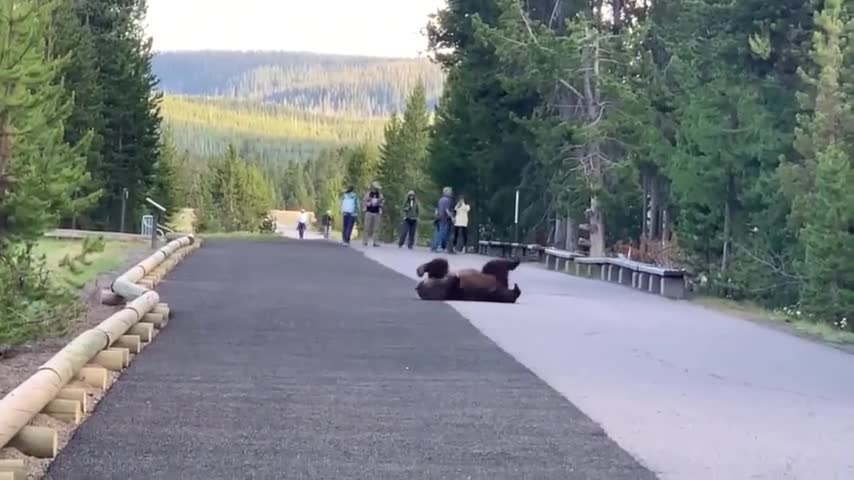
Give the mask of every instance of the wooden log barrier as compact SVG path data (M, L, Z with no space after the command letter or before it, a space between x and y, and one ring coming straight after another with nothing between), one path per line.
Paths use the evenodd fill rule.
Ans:
M54 458L58 450L58 435L55 429L45 427L25 426L14 436L8 444L12 447L18 449L22 453L29 456L39 458Z
M88 395L84 389L74 388L64 388L57 394L57 399L73 400L79 402L82 410L84 413L89 411L89 399Z
M9 445L30 456L41 458L52 458L56 454L58 443L56 431L51 428L28 426L34 416L42 412L70 421L78 422L86 408L85 392L65 388L69 381L76 378L103 391L107 386L107 370L120 371L129 365L131 352L142 341L151 341L154 331L154 323L139 321L160 303L159 295L149 287L135 285L139 282L151 284L153 279L141 279L177 252L195 244L194 237L190 235L171 242L117 278L111 287L112 295L102 292L101 301L120 304L120 298L126 301L126 306L106 319L97 326L80 334L39 368L36 372L0 400L0 448ZM162 325L169 311L155 314ZM136 342L127 336L139 337Z
M23 459L0 459L0 480L26 480L25 463Z

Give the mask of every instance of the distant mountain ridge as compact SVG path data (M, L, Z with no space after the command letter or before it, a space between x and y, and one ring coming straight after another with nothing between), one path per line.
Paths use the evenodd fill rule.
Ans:
M257 103L271 103L292 109L327 114L344 114L354 116L383 117L402 112L408 94L419 79L426 85L429 107L434 108L441 94L444 76L439 66L426 59L395 59L295 52L235 51L196 51L192 52L160 52L153 59L153 70L160 80L160 89L167 94L247 100Z

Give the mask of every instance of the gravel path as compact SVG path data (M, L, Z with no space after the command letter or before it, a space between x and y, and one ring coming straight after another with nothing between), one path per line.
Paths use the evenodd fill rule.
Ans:
M496 304L454 302L452 306L482 332L601 425L612 439L665 479L694 480L854 480L854 355L686 302L673 301L620 286L548 271L536 265L523 265L510 275L523 291L519 303L509 308ZM425 251L407 252L394 247L364 250L368 257L414 279L417 265L433 256ZM452 268L479 267L488 259L475 255L458 255L449 257Z
M328 242L284 240L264 242L211 241L180 265L160 287L162 296L171 305L173 318L163 334L139 356L52 465L47 478L62 479L303 479L561 479L644 480L656 477L610 440L599 426L479 332L445 303L417 301L410 278L394 273L350 249Z

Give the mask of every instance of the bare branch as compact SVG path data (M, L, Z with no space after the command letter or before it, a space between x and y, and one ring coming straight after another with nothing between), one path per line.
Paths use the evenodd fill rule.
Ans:
M519 5L519 10L520 16L523 21L530 36L533 42L539 47L540 45L536 37L528 20L527 14L526 14L521 5Z
M766 266L773 272L786 278L789 278L796 281L802 281L802 277L787 272L780 266L775 265L768 261L759 257L738 242L733 241L732 244L741 251L745 253L749 257L756 262Z
M553 24L557 17L560 10L561 5L562 1L560 0L555 0L554 8L553 8L549 21L548 25L549 29L553 29Z
M563 79L558 79L559 82L565 87L575 94L578 98L583 98L583 95L567 81Z

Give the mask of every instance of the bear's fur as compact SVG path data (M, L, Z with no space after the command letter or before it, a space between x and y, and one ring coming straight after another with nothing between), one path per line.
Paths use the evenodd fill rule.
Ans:
M473 269L464 269L451 273L447 260L438 258L419 266L416 271L419 277L427 273L427 279L421 281L416 287L419 297L423 300L449 300L478 301L504 303L515 303L521 294L520 288L515 284L513 289L509 289L509 272L517 268L520 262L516 260L497 259L487 262L480 271Z

